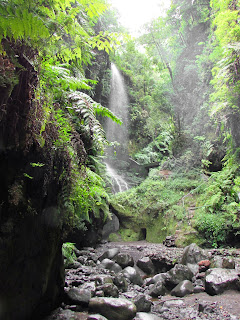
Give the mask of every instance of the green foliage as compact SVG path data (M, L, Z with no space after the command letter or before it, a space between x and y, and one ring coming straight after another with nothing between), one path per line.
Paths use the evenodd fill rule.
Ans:
M62 253L65 259L66 259L65 263L65 267L69 265L74 263L77 259L76 255L74 251L75 249L75 244L73 243L67 242L62 245Z
M107 8L106 4L104 0L95 0L90 2L83 0L78 1L78 6L75 5L75 0L49 0L45 1L39 0L34 1L12 0L10 1L2 1L0 7L1 20L0 33L0 43L3 38L7 38L14 41L21 40L25 41L30 45L37 48L41 56L51 55L47 58L59 59L63 62L69 63L71 61L78 59L85 63L89 63L91 55L91 48L96 47L100 49L109 51L111 48L109 41L111 33L94 35L92 27L99 17ZM115 41L117 36L114 35Z
M59 162L63 161L63 169L57 178L62 187L59 197L59 206L64 213L67 224L78 227L84 231L86 221L91 223L94 218L104 219L109 215L108 196L103 179L96 172L96 166L91 157L103 152L104 147L107 143L104 132L100 123L97 119L97 115L109 118L119 124L122 122L110 111L105 107L94 101L89 95L82 91L90 90L95 81L86 78L85 73L88 65L92 63L97 50L109 53L118 42L118 35L107 30L97 30L96 25L100 17L108 7L105 0L81 0L77 1L73 0L2 0L0 6L1 23L0 28L0 58L4 66L3 70L4 76L0 77L0 81L4 86L8 85L7 76L15 81L16 66L22 72L23 68L18 61L18 57L26 59L28 67L38 71L37 81L39 86L36 90L36 104L40 107L39 119L35 119L34 137L41 147L51 149L51 153L57 154ZM68 250L66 258L70 259L72 247L70 243L64 248ZM44 163L32 162L30 167L34 168L43 167ZM57 172L57 164L53 163L53 170ZM28 179L33 178L25 172L24 176ZM50 130L52 135L46 135Z
M93 213L95 217L100 218L106 219L110 215L109 210L108 201L109 203L109 196L105 188L105 184L102 178L97 174L92 171L87 167L85 176L75 171L75 181L73 182L72 189L70 195L65 204L67 207L71 206L75 214L82 222L83 220L91 222L90 213ZM68 203L70 199L70 204Z
M196 228L202 233L206 240L206 243L215 247L226 243L230 234L237 234L239 230L240 226L238 218L240 208L238 196L239 184L239 166L236 161L232 162L234 157L232 155L225 164L224 168L220 171L212 174L210 179L202 189L198 204L199 208L196 213L195 218Z

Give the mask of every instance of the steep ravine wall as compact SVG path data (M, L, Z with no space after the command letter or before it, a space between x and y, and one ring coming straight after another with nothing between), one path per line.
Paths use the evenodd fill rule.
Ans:
M58 178L67 167L67 160L63 151L57 150L53 152L52 145L53 138L57 136L57 132L51 122L47 123L43 137L45 141L44 147L40 146L37 140L37 135L40 131L42 112L41 105L34 100L35 92L38 82L38 74L21 52L19 47L18 62L21 68L14 68L10 58L5 57L1 61L1 73L13 78L18 74L20 78L13 84L0 82L0 231L0 319L10 320L27 319L37 319L57 305L63 291L64 279L63 259L61 250L62 242L63 214L59 206L58 199L59 193L62 189L64 182L59 182ZM44 163L42 167L32 167L29 163ZM12 70L8 73L7 66L11 66Z

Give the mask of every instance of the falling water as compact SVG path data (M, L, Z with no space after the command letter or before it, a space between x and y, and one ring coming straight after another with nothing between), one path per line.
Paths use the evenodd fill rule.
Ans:
M121 192L128 190L128 185L126 181L119 175L117 173L115 169L111 168L111 166L110 165L106 163L106 165L107 171L110 176L112 180L112 190L114 193Z
M107 151L107 155L108 159L106 162L107 171L111 177L113 182L113 193L124 191L128 189L127 183L117 172L115 168L116 166L116 160L127 158L128 150L127 152L128 138L128 99L123 77L117 68L112 62L111 67L111 86L110 93L109 108L115 115L121 119L123 124L120 126L109 119L107 119L106 128L105 126L107 140L111 142L116 142L120 145L114 149L111 146Z
M109 119L107 120L106 129L106 135L108 140L112 142L117 141L121 146L126 146L128 142L128 99L123 77L113 62L111 65L111 85L110 94L109 109L117 116L122 120L123 124L120 126Z

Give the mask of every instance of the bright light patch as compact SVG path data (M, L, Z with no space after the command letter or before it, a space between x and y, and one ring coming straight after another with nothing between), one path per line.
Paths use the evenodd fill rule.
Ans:
M139 31L142 25L146 23L151 21L151 20L163 15L170 6L172 0L109 0L115 8L117 8L121 16L120 21L122 25L129 29L130 33L135 33Z

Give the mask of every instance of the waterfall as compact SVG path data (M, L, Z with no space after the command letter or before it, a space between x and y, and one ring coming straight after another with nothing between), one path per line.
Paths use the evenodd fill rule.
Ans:
M123 77L113 62L111 65L111 87L110 92L109 109L117 116L122 120L123 123L121 127L115 123L111 120L107 118L106 131L106 136L108 140L112 142L117 141L120 145L125 147L128 142L128 98L125 86Z
M122 75L116 66L112 62L111 67L111 83L109 105L109 109L118 117L122 120L123 124L120 126L111 120L107 119L105 128L107 140L110 142L117 142L118 146L113 147L109 147L106 153L107 157L106 165L108 174L111 176L113 183L113 193L124 191L128 189L127 183L122 176L119 175L116 170L118 162L121 160L126 160L128 156L128 98L125 86L124 79Z
M128 185L126 181L121 176L117 174L116 170L111 167L108 163L104 163L106 164L107 172L111 178L112 182L112 190L114 193L121 192L128 190Z

